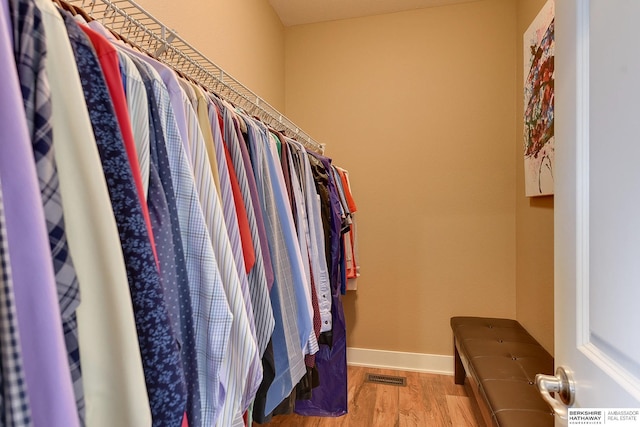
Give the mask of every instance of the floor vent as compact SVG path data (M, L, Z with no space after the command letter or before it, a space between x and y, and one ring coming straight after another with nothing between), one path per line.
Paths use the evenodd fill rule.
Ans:
M399 386L406 386L406 377L395 376L374 374L368 373L366 376L365 382L380 384Z

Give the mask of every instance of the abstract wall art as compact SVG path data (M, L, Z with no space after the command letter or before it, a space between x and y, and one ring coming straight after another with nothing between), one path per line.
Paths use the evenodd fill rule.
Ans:
M524 151L525 173L525 190L528 197L549 195L553 194L554 182L554 23L555 8L553 0L549 0L543 7L527 30L524 35Z

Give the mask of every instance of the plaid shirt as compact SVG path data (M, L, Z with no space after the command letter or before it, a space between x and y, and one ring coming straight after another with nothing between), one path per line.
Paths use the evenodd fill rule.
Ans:
M61 313L61 318L78 411L82 425L84 419L85 407L80 362L76 310L80 303L80 293L76 273L68 246L56 163L54 155L51 113L51 94L48 77L45 67L47 52L45 33L40 11L31 0L9 0L13 23L14 53L35 160L50 246Z
M0 424L15 427L28 427L32 425L31 414L24 376L20 341L14 295L5 225L4 211L1 186L0 187L0 364L1 368L0 373Z

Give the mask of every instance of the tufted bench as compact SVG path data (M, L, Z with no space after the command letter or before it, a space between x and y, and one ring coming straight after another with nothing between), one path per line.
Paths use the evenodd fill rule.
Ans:
M508 319L469 317L452 317L451 322L454 339L455 367L455 384L465 384L465 377L477 401L484 420L488 426L503 427L554 427L554 418L549 407L540 396L535 384L536 373L553 374L553 358L517 321Z

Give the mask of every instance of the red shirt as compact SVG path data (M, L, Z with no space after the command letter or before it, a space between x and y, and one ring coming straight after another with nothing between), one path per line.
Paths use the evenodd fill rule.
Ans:
M255 264L255 253L245 205L243 200L236 173L230 154L225 144L223 144L230 178L238 222L246 269L247 274Z
M113 104L116 116L123 139L130 166L142 209L156 263L158 263L154 237L153 234L140 171L133 133L128 111L127 102L120 72L119 62L116 49L108 40L98 33L84 25L80 25L81 28L89 38L96 52L97 57L100 63Z

